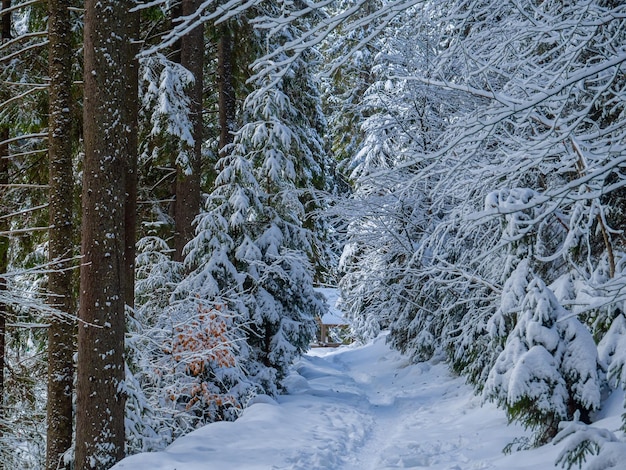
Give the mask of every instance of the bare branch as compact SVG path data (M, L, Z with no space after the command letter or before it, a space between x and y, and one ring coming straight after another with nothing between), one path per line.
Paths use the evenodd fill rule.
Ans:
M9 184L0 184L0 188L25 188L44 189L48 189L50 185L30 184L25 184L11 183Z
M43 133L38 133L26 134L15 137L2 141L0 141L0 145L4 145L26 139L47 138L48 136L48 132L41 132ZM2 157L5 158L11 158L9 157Z
M48 207L48 203L25 209L5 215L0 216L0 220L5 219L11 218L20 215L22 215Z
M45 40L35 44L30 45L21 49L20 50L5 56L0 57L0 63L9 61L10 60L16 57L18 57L26 51L46 46L49 44L49 40Z
M24 234L37 232L48 231L50 227L30 227L32 228L27 228L11 230L7 231L0 231L0 236L10 237L21 234Z
M40 32L35 32L23 34L15 38L0 44L0 51L6 48L9 48L18 43L27 39L39 37L44 37L48 35L47 31L38 31Z
M24 92L18 95L16 95L5 101L1 103L0 102L0 106L5 107L9 106L10 104L38 91L44 90L48 87L45 85L43 86L38 86Z
M44 0L31 0L4 9L0 9L0 17L4 16L5 14L10 13L17 10L22 9L26 7L34 5L42 2Z

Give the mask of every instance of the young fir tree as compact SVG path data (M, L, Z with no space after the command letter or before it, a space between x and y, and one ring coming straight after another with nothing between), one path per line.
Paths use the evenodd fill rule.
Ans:
M488 377L485 387L485 396L505 407L510 419L519 421L536 433L532 445L545 444L557 434L559 422L573 419L575 411L579 413L584 421L588 421L590 412L599 408L601 383L596 345L588 329L559 304L553 292L539 278L535 277L527 286L527 293L520 307L516 324Z
M139 243L139 254L137 260L137 300L135 313L129 320L129 334L127 345L129 369L127 373L126 389L128 395L126 415L127 427L127 449L129 453L162 449L174 439L210 422L235 418L245 403L250 387L240 366L240 338L233 326L235 314L226 309L226 303L216 300L209 302L201 299L214 298L202 289L181 284L185 274L184 264L171 260L171 251L166 242L157 237L144 237Z
M299 105L305 106L309 91L298 82L302 76L294 70L288 70L284 76L261 75L256 82L256 90L249 95L245 104L245 124L235 135L234 143L220 160L215 188L208 199L205 213L198 218L197 236L190 244L186 264L191 273L178 287L188 296L196 292L202 301L224 303L226 309L237 313L234 326L245 334L240 353L249 380L265 393L275 394L292 361L307 349L315 331L314 315L321 312L322 302L312 289L313 273L308 257L312 249L313 235L302 224L307 211L299 197L303 191L312 188L314 178L322 176L323 167L316 159L320 148L314 124Z
M166 182L172 183L176 170L171 166L170 159L174 158L176 165L181 168L189 167L195 143L192 121L190 117L191 102L187 91L194 83L194 76L181 65L169 59L163 54L158 53L140 59L139 88L140 97L139 128L140 140L139 145L140 191L143 198L150 202L148 212L141 215L145 224L150 223L149 230L156 230L166 238L170 237L165 229L174 224L173 218L168 209L172 199L171 188Z
M216 298L223 299L231 310L240 314L236 321L246 334L245 346L248 350L244 365L252 380L266 393L276 393L278 382L284 375L288 366L296 356L306 350L314 334L313 314L320 312L321 303L312 290L312 272L307 256L310 246L309 234L302 227L299 218L303 212L293 187L281 187L279 177L285 171L278 166L287 162L270 161L264 176L262 166L255 171L254 164L262 163L237 152L246 148L239 138L253 136L244 132L253 130L251 126L237 134L234 148L230 155L222 159L215 189L209 198L206 213L199 217L197 235L190 245L187 264L195 269L181 285L201 286L209 300ZM286 138L290 130L273 128L276 122L265 123L260 121L257 126L269 131L265 138L257 141L268 155L257 153L255 157L270 160L282 155L280 149L266 144L267 137ZM256 178L265 180L267 192Z

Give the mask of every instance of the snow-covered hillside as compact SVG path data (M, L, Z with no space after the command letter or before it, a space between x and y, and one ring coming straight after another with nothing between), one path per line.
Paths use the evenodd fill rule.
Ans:
M369 469L424 468L452 470L486 469L535 470L553 468L560 446L549 445L536 450L503 455L502 449L515 438L526 434L519 426L508 425L503 411L490 404L483 405L461 378L451 376L445 364L430 363L411 364L400 354L389 349L383 335L367 346L315 349L297 363L288 381L290 394L282 396L276 402L268 397L257 397L238 421L211 424L178 440L163 452L131 456L115 466L115 470L297 469L302 470L327 469ZM609 414L599 425L614 430L620 427L621 398L616 396Z

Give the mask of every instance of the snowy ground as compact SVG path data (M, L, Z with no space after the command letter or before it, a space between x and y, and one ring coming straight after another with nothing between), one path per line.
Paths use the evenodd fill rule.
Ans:
M131 456L116 465L113 470L227 470L231 469L352 470L378 470L399 468L461 470L491 469L514 470L540 470L553 468L560 446L548 445L539 449L503 455L501 449L515 438L526 434L519 426L508 426L504 413L490 404L482 406L480 398L475 396L462 378L453 377L444 364L411 364L400 354L389 349L382 337L367 346L315 349L297 363L288 381L290 393L275 401L268 397L258 397L237 422L211 424L178 440L163 452ZM615 430L620 426L621 399L615 399L611 413L597 425Z

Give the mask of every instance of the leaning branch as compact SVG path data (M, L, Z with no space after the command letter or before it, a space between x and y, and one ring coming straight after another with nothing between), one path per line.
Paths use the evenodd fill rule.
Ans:
M0 12L0 17L1 17L8 13L24 8L28 6L34 5L43 1L41 0L31 0L26 2L11 6L12 7L1 9Z
M0 215L0 220L7 219L20 215L22 215L42 209L48 207L48 203L28 208L8 214L1 216Z
M11 40L5 42L0 45L0 50L4 49L9 48L15 44L27 39L39 37L43 37L47 36L48 32L46 31L39 31L35 32L23 34Z
M32 227L28 228L18 229L7 231L0 231L0 236L9 237L15 236L15 235L31 233L44 231L48 231L50 227L46 226L47 227Z
M14 96L11 98L1 103L0 102L0 107L6 108L4 107L6 107L12 103L21 99L29 95L38 91L44 90L47 88L47 84L42 86L38 86L31 89L18 95Z
M48 132L45 132L41 133L35 133L22 135L18 136L2 141L0 141L0 146L5 145L22 140L26 139L43 138L47 138L48 136ZM10 158L8 157L2 157L5 158Z
M29 50L41 47L47 46L50 42L47 40L45 40L20 49L20 50L6 56L0 57L0 63L9 61L10 60L16 57L18 57L25 52Z

